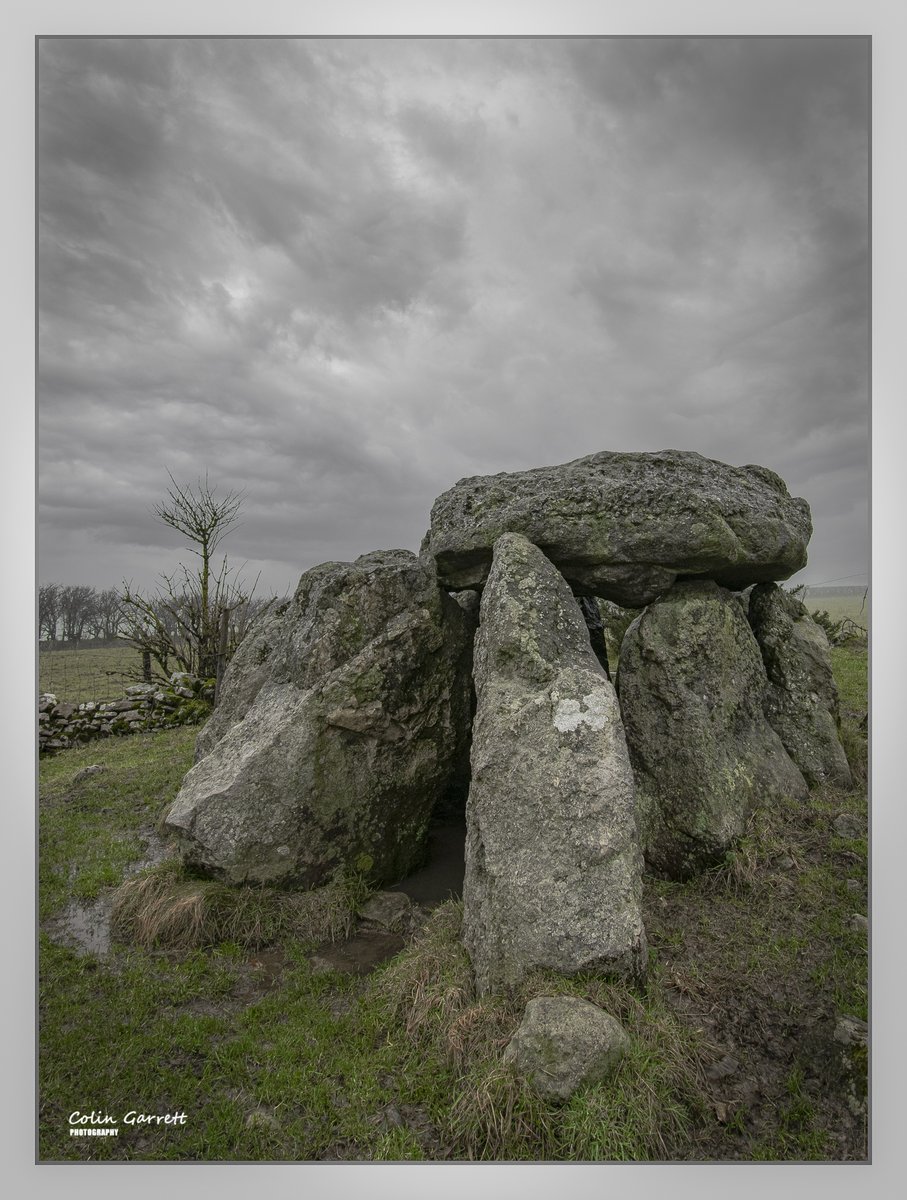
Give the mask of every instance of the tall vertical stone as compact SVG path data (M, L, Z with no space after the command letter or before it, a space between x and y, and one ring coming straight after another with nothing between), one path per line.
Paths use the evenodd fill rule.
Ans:
M617 684L626 735L638 791L645 856L651 869L673 878L683 878L719 861L741 835L756 805L783 796L802 798L807 794L807 784L762 711L767 682L758 645L736 596L712 582L691 581L677 584L654 603L627 629L621 649Z
M769 683L765 703L766 716L811 787L826 783L846 788L852 787L850 767L838 736L838 695L832 669L829 644L824 631L812 620L803 604L794 596L771 582L756 585L750 596L748 616L761 652Z
M468 801L464 902L464 939L481 993L515 986L532 968L550 968L566 974L598 968L637 977L645 973L646 947L641 908L642 862L636 826L634 784L615 693L592 651L583 617L567 583L540 550L519 534L504 534L494 545L493 562L482 597L473 665L477 704L473 728L472 777Z

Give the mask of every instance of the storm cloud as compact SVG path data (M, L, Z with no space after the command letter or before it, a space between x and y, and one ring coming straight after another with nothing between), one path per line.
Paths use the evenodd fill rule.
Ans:
M309 565L391 546L419 547L433 497L463 476L560 462L602 449L690 449L736 464L755 462L774 468L814 511L808 582L865 579L868 555L868 39L816 38L481 39L41 39L38 60L39 375L39 578L108 587L127 577L147 587L182 556L180 541L151 515L172 476L184 483L203 477L245 493L243 524L224 545L269 590L284 592Z

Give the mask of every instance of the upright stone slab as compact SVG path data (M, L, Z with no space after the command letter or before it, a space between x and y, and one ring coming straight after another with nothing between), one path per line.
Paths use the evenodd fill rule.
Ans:
M738 599L712 582L682 582L643 612L628 630L621 646L617 685L625 730L637 785L646 859L652 870L672 878L683 878L719 861L744 831L755 805L784 796L802 799L807 793L806 783L764 714L763 703L767 682L759 649Z
M221 705L199 743L202 755L187 775L165 824L178 836L185 861L229 882L315 886L340 867L359 869L379 881L396 881L420 862L430 814L462 769L469 727L469 643L475 620L437 587L432 563L401 550L368 554L352 563L327 563L306 572L286 610L271 612L249 637L224 678Z
M759 584L750 594L749 619L761 651L769 682L766 697L766 713L770 722L811 787L829 783L846 789L852 786L851 772L838 735L838 695L832 669L829 645L824 631L812 620L803 604L796 597L772 584Z
M464 939L481 993L515 986L532 968L550 968L565 974L599 968L639 977L645 971L646 947L641 908L641 856L637 837L633 780L614 690L593 654L583 616L564 579L540 551L520 535L507 534L495 544L493 565L482 597L474 669L477 703L472 744L472 780L468 799L464 903Z
M517 532L542 549L579 594L602 597L631 608L645 606L670 587L678 575L711 578L727 587L742 588L760 581L785 579L805 565L812 520L806 500L791 497L782 479L760 466L733 467L690 452L667 450L655 453L600 452L560 466L463 479L434 502L426 545L436 559L440 583L451 589L480 587L489 571L495 541L503 532Z

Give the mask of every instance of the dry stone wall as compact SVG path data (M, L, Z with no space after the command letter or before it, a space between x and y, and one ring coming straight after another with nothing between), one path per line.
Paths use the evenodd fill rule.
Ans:
M214 696L213 681L201 679L185 672L176 672L167 683L138 684L125 688L123 696L112 701L90 701L77 704L58 700L52 693L43 693L38 700L39 751L43 754L50 754L101 738L196 723L204 720L209 715Z

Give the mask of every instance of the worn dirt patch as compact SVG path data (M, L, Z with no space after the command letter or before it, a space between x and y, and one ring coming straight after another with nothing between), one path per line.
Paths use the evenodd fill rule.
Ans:
M865 1088L859 1056L833 1039L838 1014L827 989L813 982L813 970L820 960L821 946L810 947L803 916L792 909L785 914L785 935L803 932L804 949L797 953L796 970L786 973L760 966L758 945L744 966L741 945L747 925L739 907L721 903L723 898L686 895L674 901L651 897L645 917L647 933L665 975L665 996L678 1018L699 1034L708 1049L705 1067L707 1099L718 1123L696 1134L696 1156L706 1160L750 1160L761 1156L761 1147L775 1140L780 1125L789 1131L792 1146L816 1128L825 1140L824 1157L831 1161L864 1161L867 1155ZM754 896L753 911L771 911ZM739 949L724 955L721 947Z
M350 938L342 942L322 944L309 960L315 972L334 971L358 975L368 974L378 966L401 951L406 944L404 937L399 934L378 930L360 929Z

